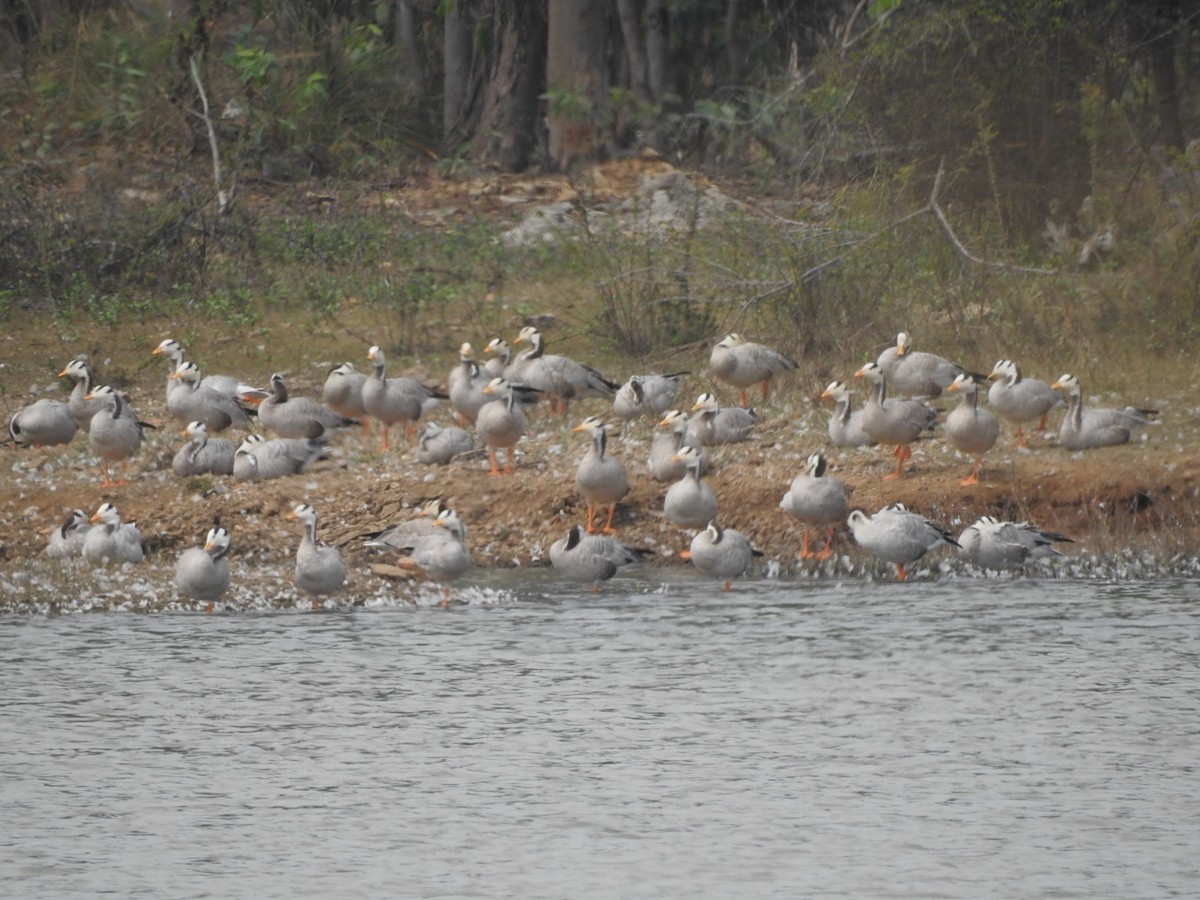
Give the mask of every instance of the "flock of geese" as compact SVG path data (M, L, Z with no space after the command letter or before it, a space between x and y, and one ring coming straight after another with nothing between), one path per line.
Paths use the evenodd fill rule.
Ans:
M368 349L369 373L347 362L329 371L320 399L290 395L282 374L273 374L266 390L229 376L203 375L175 340L163 340L152 352L169 360L165 408L183 427L184 442L172 460L172 472L182 477L211 473L249 482L295 475L326 456L337 432L379 422L381 451L388 451L392 427L403 426L421 464L440 465L486 449L491 476L514 472L514 450L527 432L526 410L537 402L566 417L571 402L593 397L608 400L617 419L651 418L658 423L646 470L655 482L669 483L662 511L671 522L696 533L684 555L698 571L725 583L751 570L757 551L746 536L719 523L717 495L703 479L710 469L709 448L750 438L760 417L749 405L748 391L759 384L765 402L773 379L798 367L788 356L736 334L726 335L710 351L709 374L739 392L740 406L722 406L712 392L701 393L687 413L676 404L684 373L635 375L619 386L593 368L561 355L547 354L545 337L529 325L514 340L528 348L517 354L499 337L486 344L487 362L476 361L470 344L463 344L444 392L413 378L387 376L385 354L377 345ZM834 447L891 446L896 466L884 478L901 478L913 444L940 420L930 401L947 391L962 400L941 422L946 441L974 460L961 485L976 483L985 456L1000 439L1000 418L1014 425L1017 445L1026 447L1025 429L1036 423L1044 432L1050 412L1066 403L1057 443L1073 451L1122 444L1153 419L1154 410L1084 407L1079 380L1067 373L1051 384L1025 376L1013 360L1000 360L986 377L936 355L914 350L906 332L893 345L853 374L871 385L866 404L854 411L848 385L836 380L820 395L833 405L827 434ZM902 581L911 565L939 546L955 546L963 557L987 569L1011 568L1059 554L1053 545L1072 539L1025 523L982 517L955 538L944 527L896 503L869 514L851 508L849 486L829 473L826 453L816 451L782 497L780 506L804 525L799 558L827 559L838 527L846 524L859 546L893 565ZM126 483L128 462L139 452L146 427L122 392L97 384L87 360L79 357L58 373L75 382L67 401L41 399L12 415L9 433L18 445L61 446L83 431L101 467L103 485ZM576 471L575 487L587 507L587 519L550 547L551 566L568 577L597 586L647 554L614 538L614 510L631 489L625 462L607 453L608 422L593 414L574 427L589 440ZM397 565L443 586L443 604L450 601L450 585L472 567L466 526L454 510L431 500L412 518L365 537L365 545L395 552ZM51 533L47 554L56 558L81 557L95 564L142 562L145 546L135 524L122 522L114 504L104 502L91 517L79 509ZM317 510L299 502L288 516L304 526L295 557L294 585L318 603L344 586L347 568L338 550L317 541ZM229 588L230 531L216 523L202 543L178 556L175 575L178 591L211 607ZM452 408L459 424L417 426L424 413L443 400ZM255 420L274 437L251 433L239 442L214 435L250 426Z

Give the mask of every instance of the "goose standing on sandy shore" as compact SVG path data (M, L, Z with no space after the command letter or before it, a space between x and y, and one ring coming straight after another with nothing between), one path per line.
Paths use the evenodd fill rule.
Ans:
M714 377L740 390L741 407L749 407L747 388L760 383L763 403L768 400L770 383L772 377L797 368L797 363L786 356L761 344L748 341L738 333L730 333L714 345L710 355L709 365Z
M551 410L567 415L570 400L591 397L613 398L618 386L594 369L563 355L545 354L545 338L534 326L525 326L516 339L515 344L528 343L531 347L517 356L511 365L517 380L539 390L550 404Z
M433 531L423 535L414 535L406 545L396 546L397 551L408 554L398 559L397 564L402 569L417 572L442 586L443 594L441 605L446 608L450 603L451 591L450 585L468 571L473 564L470 552L466 545L466 528L458 514L453 509L445 509L432 521Z
M501 475L497 460L497 449L506 449L507 459L504 474L511 474L514 470L514 447L524 434L527 426L525 417L517 398L517 388L505 379L496 377L484 389L484 393L495 398L480 409L476 422L476 432L488 449L491 475Z
M894 395L900 397L936 398L950 385L957 376L965 371L963 367L935 354L912 350L909 334L901 331L897 336L895 345L884 350L876 361L886 377L889 388Z
M694 436L689 433L690 423L688 416L680 410L669 410L658 424L662 428L669 429L664 433L656 433L651 445L648 466L652 478L658 482L675 482L687 474L687 466L684 460L676 458L676 454L686 445L695 447L701 456L699 474L704 475L709 471L708 452L696 442Z
M1082 408L1082 390L1077 377L1065 373L1051 387L1056 390L1065 390L1068 395L1068 409L1059 430L1058 444L1069 450L1085 450L1127 443L1135 430L1153 423L1152 416L1157 415L1157 410L1128 407L1120 408Z
M857 543L873 555L894 565L900 582L906 580L908 566L925 556L931 550L940 546L958 546L957 542L945 528L926 518L910 511L901 504L891 504L869 517L860 510L852 511L847 521Z
M598 592L600 583L611 578L622 568L639 563L649 552L620 542L608 536L584 534L579 525L573 525L566 536L552 543L549 549L549 556L553 569L571 580L591 583L593 592Z
M1047 415L1057 405L1063 403L1063 398L1044 381L1024 377L1016 363L1009 359L1002 359L995 364L989 378L992 383L988 393L988 403L1004 418L1016 426L1017 445L1021 448L1028 448L1023 429L1024 424L1038 420L1038 429L1043 432L1047 429Z
M344 362L330 370L322 388L322 402L336 413L344 418L362 420L365 435L369 434L370 426L362 396L363 388L368 376L357 370L351 362Z
M175 583L179 592L192 599L205 603L207 612L212 612L213 606L226 592L230 585L230 572L227 558L231 548L230 535L226 528L216 525L208 531L203 546L189 548L178 557L175 569Z
M338 550L334 547L318 543L316 535L317 513L311 505L303 503L294 505L288 516L289 520L298 520L304 525L304 533L297 551L294 571L296 587L312 597L312 609L319 609L322 602L320 598L341 589L346 579L346 567Z
M804 472L795 478L779 504L782 509L799 519L804 525L801 547L798 552L799 558L825 560L834 554L832 546L835 527L846 519L849 512L850 489L840 478L826 475L828 459L820 452L809 455ZM825 546L819 551L811 550L811 527L827 528Z
M447 382L447 392L450 404L462 424L475 423L479 409L491 399L482 392L493 376L475 361L471 344L464 342L460 347L458 364L450 371Z
M606 435L608 426L598 417L591 416L576 426L574 432L587 432L591 439L590 446L578 465L575 480L576 489L587 503L588 513L586 530L590 534L595 534L595 514L597 506L607 506L607 519L600 531L605 534L616 533L612 525L617 503L629 493L629 485L624 464L617 458L606 455L607 440Z
M326 459L327 447L323 438L302 439L298 438L280 438L268 440L259 435L249 435L237 448L233 461L233 474L236 481L270 480L304 472L315 462Z
M469 433L463 429L455 426L444 427L434 422L428 422L424 427L419 437L416 457L418 463L429 465L448 465L456 456L476 450L475 441Z
M410 443L416 443L416 424L423 412L426 403L445 396L414 378L400 376L388 378L386 374L386 361L384 353L379 346L371 346L367 353L373 367L372 374L363 385L363 402L368 414L380 422L383 434L381 450L385 452L389 449L389 433L391 425L403 423Z
M190 477L205 474L231 475L234 471L234 462L237 446L232 440L218 438L209 438L207 428L203 422L194 421L189 423L182 433L187 439L186 443L178 450L172 461L172 471L178 477Z
M256 403L268 397L268 392L228 375L217 374L205 376L200 382L201 386L240 402ZM184 352L181 344L176 340L167 337L152 351L152 355L164 355L169 361L168 375L166 388L168 400L175 383L173 377L178 368L185 360Z
M357 421L340 415L327 406L308 397L290 397L282 374L274 373L270 379L271 395L260 403L258 413L260 422L281 438L290 439L318 438L342 428L347 428L357 425Z
M685 445L675 454L675 460L685 466L684 475L667 490L664 500L663 507L666 517L676 525L691 529L702 528L717 516L717 498L712 488L701 480L700 470L704 460L700 450Z
M713 394L706 392L699 395L692 409L694 414L690 422L689 430L701 446L708 447L745 441L749 438L752 429L759 419L757 412L751 408L735 407L721 407Z
M862 428L863 410L852 411L851 391L843 381L833 381L823 392L820 399L832 401L835 405L828 424L828 433L831 440L836 446L857 447L871 445L873 441Z
M681 552L681 557L689 559L702 574L724 580L724 590L731 591L731 579L743 575L752 567L754 557L761 556L762 552L754 549L746 537L734 529L724 529L714 521L710 521L704 530L695 535L688 550Z
M106 405L101 399L88 399L93 390L94 374L86 359L79 357L70 361L59 373L59 377L69 377L74 385L67 402L69 409L76 420L79 429L86 432L90 429L92 417Z
M90 528L89 517L83 509L75 509L60 526L56 527L51 531L45 554L51 559L74 559L82 556L83 545Z
M185 423L201 421L211 433L218 433L232 426L245 427L250 423L249 413L240 401L204 385L199 367L190 362L182 362L172 376L174 384L167 397L167 409L175 418Z
M15 443L20 446L42 447L69 444L79 427L68 403L50 398L43 398L18 410L9 421L9 432Z
M948 440L956 449L973 457L974 463L971 473L959 482L962 487L977 484L984 454L996 444L999 434L999 423L994 415L978 406L978 386L972 375L961 374L948 386L947 391L963 393L961 404L950 412L944 423L944 431Z
M617 391L613 399L613 413L624 419L633 419L644 415L661 416L669 410L674 404L682 379L689 372L679 372L666 375L651 374L631 376Z
M106 502L100 506L90 520L92 526L88 531L83 543L82 557L94 565L130 563L139 563L145 558L145 546L142 534L134 522L123 523L115 505Z
M86 399L91 399L100 393L107 405L92 417L89 433L89 443L93 452L100 457L103 475L102 486L127 484L127 465L130 458L140 449L142 442L142 430L144 426L131 411L126 415L124 402L119 392L110 389L102 392L98 387ZM121 469L120 481L113 482L110 476L109 466L110 462L119 462Z
M868 363L855 373L855 377L865 377L873 383L873 390L863 410L862 427L873 442L896 447L893 453L897 461L896 470L883 477L887 480L902 477L904 462L911 457L910 444L918 438L921 433L936 422L936 411L919 401L910 399L888 399L887 394L887 381L883 371L877 363Z
M1025 522L1012 522L1002 521L990 516L983 516L962 532L958 539L960 556L983 568L998 571L1018 567L1030 562L1063 555L1052 545L1058 542L1073 543L1073 539L1059 533L1041 530Z

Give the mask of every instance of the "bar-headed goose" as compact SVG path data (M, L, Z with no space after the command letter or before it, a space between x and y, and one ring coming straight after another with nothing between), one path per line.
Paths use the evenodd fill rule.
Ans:
M668 431L656 433L651 445L648 466L652 478L659 482L673 482L683 477L687 471L686 462L681 459L676 459L676 455L683 446L695 446L701 457L701 461L699 473L704 476L709 470L707 451L696 443L694 435L689 434L690 422L687 414L680 410L669 410L658 424Z
M51 531L45 554L52 559L74 559L82 556L83 545L90 528L89 515L82 509L74 509L62 524L56 527Z
M327 444L322 437L308 439L292 438L280 438L268 440L259 435L249 435L238 447L233 459L233 474L236 481L269 480L305 472L313 463L327 458Z
M780 502L780 507L804 523L801 546L797 556L801 558L828 559L833 553L832 543L836 526L845 520L849 512L850 489L840 478L827 475L827 460L824 454L818 452L810 455L807 459L804 472L795 478ZM825 545L820 551L814 551L811 546L811 527L827 529Z
M340 415L326 405L310 398L290 396L282 374L274 373L270 379L271 395L260 403L258 413L260 422L282 438L297 439L316 438L339 429L358 425L357 421Z
M369 423L362 396L363 388L368 376L357 370L351 362L344 362L330 370L322 387L322 402L340 416L363 421L364 432L369 433Z
M588 513L586 530L590 534L596 533L595 516L597 506L607 506L607 519L601 531L606 534L613 534L615 530L612 525L617 503L630 491L625 467L621 460L606 454L607 439L606 434L608 426L598 417L590 416L574 428L574 432L585 432L592 438L587 451L578 464L575 481L576 489L587 503Z
M605 535L587 535L579 525L573 525L566 536L552 543L549 549L549 558L555 571L572 580L591 583L593 592L598 591L600 583L613 577L620 569L639 563L650 551L630 546Z
M192 599L205 603L207 611L211 612L214 604L226 593L230 585L230 574L228 557L231 547L230 533L223 527L217 524L207 532L203 546L190 548L181 553L177 560L175 570L175 583L179 592Z
M339 590L344 584L346 577L346 567L338 550L334 547L317 542L317 513L311 505L304 503L296 503L287 518L299 521L304 525L304 532L297 550L294 573L296 587L311 596L313 609L320 609L321 597Z
M901 504L891 504L869 517L860 510L851 511L847 521L857 543L873 555L894 565L900 582L906 580L908 566L925 556L931 550L940 546L958 546L957 542L943 526L908 510Z
M884 350L875 362L882 369L892 393L901 397L937 398L957 376L965 371L963 367L935 354L912 350L910 335L901 331L897 336L895 345Z
M90 429L92 417L106 405L101 399L88 399L94 387L94 374L85 357L77 357L69 362L59 374L59 377L69 377L73 383L73 388L68 398L68 406L80 429L86 432Z
M217 433L232 426L245 427L250 423L249 413L240 401L203 384L201 371L195 363L182 362L171 377L175 384L167 395L167 409L177 419L183 422L202 421L210 432Z
M896 470L883 477L888 479L902 477L904 462L911 457L910 444L916 440L922 432L936 422L936 411L919 401L908 399L888 399L887 394L887 382L883 371L877 363L867 363L855 373L855 377L865 377L873 383L873 390L863 410L862 427L873 442L896 447L893 453L897 461Z
M673 458L685 467L685 472L666 492L663 505L664 513L670 521L679 526L691 529L702 528L717 515L717 497L712 488L701 480L700 470L704 462L701 449L683 445Z
M1049 412L1064 401L1046 382L1037 379L1024 377L1018 365L1012 359L1001 359L995 365L988 379L993 382L988 392L988 403L1004 418L1015 425L1018 447L1028 447L1022 426L1038 420L1038 429L1044 432L1047 426L1046 420Z
M9 434L17 445L39 447L69 444L79 427L68 403L44 397L18 410L9 421Z
M476 421L476 431L488 450L491 475L501 475L497 460L497 449L507 450L507 459L504 472L510 474L514 471L514 447L524 434L527 426L526 420L517 397L517 387L503 378L496 377L483 390L485 394L495 398L480 408Z
M450 371L447 382L447 391L450 403L462 423L474 423L481 407L491 399L483 393L483 388L488 384L493 376L475 361L471 344L465 342L460 346L459 363Z
M741 406L749 407L747 389L753 385L761 383L762 401L766 402L769 397L769 388L772 377L797 368L797 363L788 357L762 344L749 341L739 334L731 332L714 345L709 362L712 373L720 380L739 389Z
M107 501L100 506L90 520L92 526L88 531L83 543L82 557L94 565L129 563L139 563L145 558L145 544L141 533L134 522L123 523L116 507Z
M570 400L594 396L612 399L619 385L604 377L595 369L562 355L545 353L545 338L535 326L524 326L516 339L515 344L529 343L530 349L519 354L511 365L518 380L540 391L549 402L552 410L566 415Z
M1064 390L1068 396L1068 409L1059 430L1058 444L1070 450L1085 450L1127 443L1136 429L1151 424L1158 410L1129 408L1084 408L1082 404L1082 390L1077 378L1070 374L1063 374L1051 387L1056 390Z
M724 589L728 592L731 588L731 579L745 574L752 566L754 557L763 555L761 551L754 549L748 539L736 530L723 528L714 521L710 521L704 529L695 535L688 549L680 554L684 559L689 559L698 571L705 575L724 580Z
M985 569L1000 570L1015 568L1030 562L1062 555L1052 544L1059 542L1074 543L1073 539L1059 533L1042 530L1025 522L1002 521L990 516L982 516L962 532L958 539L960 556Z
M868 446L874 442L862 427L863 410L852 410L851 391L843 381L834 381L821 393L821 399L834 402L834 410L831 415L828 426L828 433L832 442L837 446L852 447Z
M622 418L631 419L646 415L661 416L673 406L683 377L689 373L685 371L666 375L652 374L631 376L617 391L613 399L613 413Z
M710 393L701 393L692 408L693 414L689 427L698 444L707 447L748 440L752 429L759 419L757 412L751 408L733 407L721 407L715 396Z
M960 404L945 417L944 429L947 439L957 449L974 457L974 463L971 473L959 482L962 487L977 484L984 454L995 445L999 434L999 422L993 414L978 407L978 385L973 376L964 373L959 375L948 387L946 391L962 393L963 397Z
M127 484L127 462L141 447L145 423L140 422L132 411L127 409L121 394L105 385L94 389L85 399L91 400L99 395L106 405L92 417L89 433L89 443L93 452L100 457L103 475L102 486ZM110 476L109 465L113 462L119 462L121 469L120 481L113 482Z
M207 428L202 421L194 421L189 423L182 433L188 440L176 453L172 462L172 472L179 477L190 477L208 473L224 475L233 474L235 455L238 447L233 441L221 438L209 438Z
M448 465L456 456L476 450L475 441L467 431L456 426L442 426L433 422L427 422L418 439L417 462L428 465Z
M389 450L389 434L392 424L403 424L411 444L416 441L416 424L423 412L427 402L446 396L414 378L402 376L388 378L386 374L386 359L383 350L377 345L369 348L368 356L373 368L372 373L363 386L363 403L367 413L380 422L383 434L381 450Z
M400 568L419 573L443 587L442 607L449 606L451 592L450 585L468 571L472 565L472 557L466 545L466 530L459 515L453 509L444 509L433 521L433 530L427 534L414 536L404 545L395 548L404 555L396 562Z
M268 397L268 392L230 375L211 374L204 377L200 383L205 388L226 396L239 402L257 403ZM173 377L178 368L185 360L183 348L179 341L167 337L152 351L152 355L161 355L167 358L169 362L168 376L166 389L168 400L174 385Z

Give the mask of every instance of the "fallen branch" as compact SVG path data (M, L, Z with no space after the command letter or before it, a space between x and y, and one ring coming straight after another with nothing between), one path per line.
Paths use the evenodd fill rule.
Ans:
M219 214L226 215L232 210L233 198L233 192L224 190L222 186L222 177L218 142L210 114L208 100L201 79L195 55L189 57L189 68L192 79L197 89L202 105L202 113L192 113L199 116L205 124L210 145L213 167L213 176L217 194Z

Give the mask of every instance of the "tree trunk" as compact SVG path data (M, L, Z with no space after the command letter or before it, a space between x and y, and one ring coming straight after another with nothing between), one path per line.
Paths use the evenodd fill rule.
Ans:
M547 122L549 163L556 169L567 169L573 162L597 158L599 149L598 122L603 121L607 113L607 81L605 69L606 31L605 5L587 0L549 0L547 62L546 74L548 99Z
M646 36L647 82L652 98L660 102L666 94L668 79L668 46L669 24L666 0L647 0L646 9Z
M493 55L489 62L482 112L474 133L469 156L475 162L497 166L506 171L520 171L527 167L536 141L539 98L544 81L542 76L546 50L546 8L536 0L495 0L492 12Z
M617 0L618 12L629 68L631 90L638 100L644 102L652 99L649 91L646 53L641 24L642 0Z
M1161 141L1173 151L1182 154L1186 148L1181 114L1176 65L1176 36L1181 20L1179 0L1158 0L1152 15L1147 43L1151 61L1151 70L1156 102L1159 111Z
M416 17L412 0L396 0L396 41L402 52L406 76L413 98L424 98L427 94L425 73L417 33Z
M443 121L442 126L443 148L450 152L462 139L462 124L468 103L472 62L472 32L473 18L467 10L467 0L459 0L450 4L444 17L443 46L444 75L443 84Z

